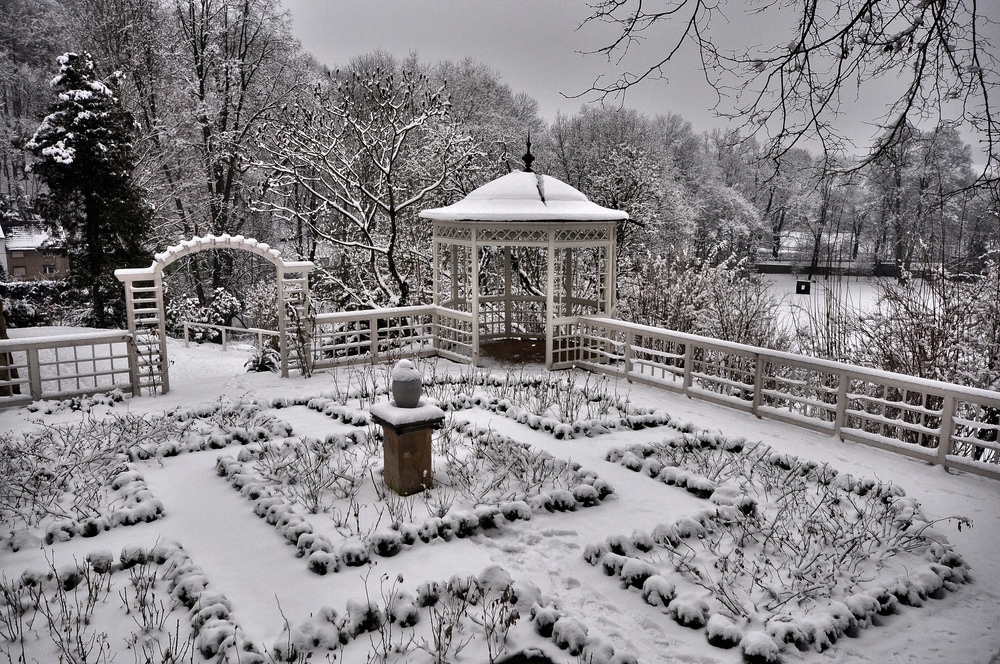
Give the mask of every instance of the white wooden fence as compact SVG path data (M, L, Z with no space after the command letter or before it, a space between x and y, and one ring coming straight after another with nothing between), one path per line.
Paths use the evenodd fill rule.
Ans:
M435 355L460 362L470 362L472 357L472 315L430 305L316 315L312 343L313 368L317 369L359 362L371 362L402 357L423 357Z
M213 329L220 331L222 350L227 351L229 341L231 337L257 336L257 349L264 349L263 337L268 336L277 339L281 334L277 331L252 327L248 328L230 326L188 321L182 321L185 347L189 347L190 343L191 330ZM277 346L277 340L274 345Z
M71 335L0 340L0 407L19 406L41 399L59 399L120 389L135 396L139 394L136 350L130 333L121 331L104 331Z
M743 345L603 318L581 317L563 323L574 331L566 336L576 344L568 344L556 355L561 364L605 373L746 411L761 417L801 426L934 463L1000 479L1000 393Z
M977 389L748 346L605 318L583 316L557 319L553 353L553 369L574 367L607 374L753 413L758 416L800 426L937 464L1000 479L1000 392ZM409 357L438 356L465 363L473 361L472 315L431 305L317 315L307 354L315 369ZM0 341L0 357L9 360L6 368L0 361L0 407L19 405L43 398L56 398L120 388L139 394L135 349L128 332L101 332L68 336Z
M574 367L604 373L746 411L762 417L800 426L938 464L1000 479L1000 393L982 390L733 343L605 318L583 316L557 319L553 357L555 369ZM409 357L437 355L464 362L472 361L472 315L438 307L426 306L318 315L313 343L315 368Z

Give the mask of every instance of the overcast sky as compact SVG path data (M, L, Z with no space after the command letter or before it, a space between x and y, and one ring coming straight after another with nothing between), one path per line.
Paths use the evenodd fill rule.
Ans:
M611 33L606 26L592 24L579 28L589 12L584 0L283 0L293 17L294 31L306 50L329 67L347 63L352 57L379 49L403 57L415 51L423 62L434 63L443 59L458 61L468 56L497 70L514 92L525 92L538 101L542 117L550 122L560 110L567 115L577 112L585 100L564 97L585 92L603 72L613 82L616 69L607 63L605 56L581 54L601 46ZM699 131L723 124L708 113L715 98L693 63L686 68L690 75L649 83L630 93L625 104L648 114L675 112L687 118Z
M470 57L497 70L515 93L523 91L538 101L542 117L551 123L558 111L572 116L588 98L566 98L586 92L600 75L611 84L621 69L601 54L584 54L608 43L616 34L612 26L592 23L582 26L590 11L586 0L283 0L293 17L293 30L305 49L331 68L348 62L355 56L382 49L402 58L414 51L426 63ZM624 104L648 115L672 112L682 115L698 132L725 126L726 120L716 117L711 110L717 98L706 82L694 50L679 53L670 67L668 80L648 81L630 90ZM879 131L872 123L880 114L895 83L890 78L868 87L852 112L847 106L836 122L863 149ZM713 33L722 39L749 40L759 44L782 43L786 37L781 25L773 25L774 14L767 14L768 23L749 24L753 16L744 12L749 6L737 4L727 8L728 25L725 20L713 21ZM990 0L981 10L997 20L999 0ZM1000 47L999 23L987 27L996 49ZM648 53L656 52L661 42L647 38L642 47ZM965 134L978 157L978 137Z

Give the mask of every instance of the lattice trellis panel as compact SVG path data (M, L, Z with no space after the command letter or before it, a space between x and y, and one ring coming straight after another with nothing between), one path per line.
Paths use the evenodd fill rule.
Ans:
M606 247L588 247L571 249L565 248L557 249L555 253L555 318L581 315L602 315L610 312L611 304L609 251Z
M445 239L472 240L472 229L468 227L458 227L442 224L435 224L434 229L434 235L438 238Z
M477 240L482 243L500 244L513 243L546 243L548 240L548 231L544 229L516 228L483 228L478 229Z
M469 284L471 283L471 250L469 246L441 243L437 243L437 302L443 306L461 311L469 311L471 299Z
M610 229L606 228L585 228L583 229L573 229L557 230L555 236L556 243L570 242L574 243L581 242L595 242L610 241L611 237Z

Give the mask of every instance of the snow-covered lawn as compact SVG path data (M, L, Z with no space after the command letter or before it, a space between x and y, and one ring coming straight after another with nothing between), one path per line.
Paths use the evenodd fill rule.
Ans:
M381 445L364 415L388 376L388 367L288 378L243 372L249 350L169 342L171 393L110 404L94 403L89 412L57 407L0 411L0 437L36 436L37 450L61 447L66 493L35 496L36 519L25 534L23 519L1 552L5 596L0 599L0 647L16 662L23 649L28 661L58 661L60 652L90 651L87 661L171 661L163 649L186 652L193 661L291 659L313 650L311 661L431 661L486 662L533 647L555 661L740 662L742 649L709 644L744 641L743 649L765 661L778 644L784 662L995 662L1000 655L1000 484L678 396L589 376L495 367L476 373L441 360L420 362L425 375L437 377L426 390L450 415L435 441L435 490L404 500L385 490L380 478ZM27 466L22 458L6 461L8 506L10 479ZM117 456L113 440L125 440L129 459ZM106 447L89 448L80 431Z

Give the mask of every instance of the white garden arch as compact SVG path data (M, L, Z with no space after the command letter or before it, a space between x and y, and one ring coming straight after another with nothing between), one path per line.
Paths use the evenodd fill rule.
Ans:
M115 275L124 285L129 329L135 341L139 359L140 387L154 391L158 386L163 394L169 392L169 383L162 276L164 268L179 259L190 254L212 249L233 249L247 251L263 257L275 265L276 271L279 352L281 357L281 374L287 378L291 362L308 362L309 358L289 357L296 344L289 342L295 331L289 329L289 313L304 321L308 310L309 297L308 276L314 267L314 263L307 261L287 262L281 259L280 251L254 239L224 234L219 236L208 235L184 241L155 255L153 264L146 268L116 270Z

